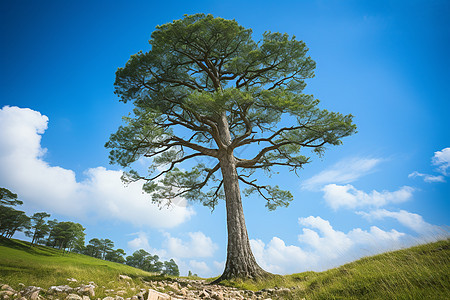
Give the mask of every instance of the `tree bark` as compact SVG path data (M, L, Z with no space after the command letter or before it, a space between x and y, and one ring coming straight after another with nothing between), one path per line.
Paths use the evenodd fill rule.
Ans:
M214 281L216 283L226 279L247 278L254 279L266 276L270 274L262 269L257 263L252 253L250 245L244 217L242 202L239 185L239 181L236 166L236 161L232 149L223 149L219 158L222 174L226 203L228 240L227 249L227 259L225 269L223 273L218 279ZM228 146L232 143L225 114L223 115L219 127L219 131L222 142Z

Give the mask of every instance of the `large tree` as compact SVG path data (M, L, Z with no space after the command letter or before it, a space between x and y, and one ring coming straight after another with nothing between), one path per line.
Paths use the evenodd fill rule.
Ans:
M134 105L134 115L124 118L127 124L119 128L106 145L111 148L110 161L130 169L123 177L127 181L145 180L144 190L152 195L152 202L169 205L177 196L200 202L213 209L220 199L226 199L228 242L226 267L219 280L239 277L254 278L268 274L258 266L251 251L244 219L240 188L240 182L246 186L245 194L257 193L264 199L269 210L288 205L293 198L290 192L257 181L258 170L264 170L268 175L282 165L296 171L310 161L308 148L321 155L326 145L339 145L343 137L353 134L355 130L351 115L344 115L318 108L319 100L302 92L306 85L305 79L314 77L315 62L308 56L305 43L285 34L265 32L259 42L253 42L251 29L246 29L234 21L197 13L157 27L150 39L151 50L131 56L124 68L119 68L116 74L115 92L125 103L131 101ZM150 174L142 175L131 169L131 164L142 157L153 158ZM179 165L190 160L195 163L195 167L180 169Z

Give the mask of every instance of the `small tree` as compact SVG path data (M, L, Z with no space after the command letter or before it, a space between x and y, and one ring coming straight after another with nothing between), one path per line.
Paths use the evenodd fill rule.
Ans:
M237 22L202 14L196 14L157 27L150 39L151 49L132 56L125 66L116 71L115 91L124 103L132 101L135 107L134 116L125 118L127 125L121 126L105 146L112 148L109 160L126 168L142 157L153 158L149 176L144 176L131 169L123 176L126 181L145 180L144 191L151 193L153 202L162 205L170 205L173 199L180 197L199 202L213 209L220 198L226 200L228 240L227 257L224 273L218 280L233 278L256 278L269 274L259 267L251 251L243 211L240 189L240 183L246 185L245 196L255 192L263 198L269 210L288 206L294 197L288 192L255 179L261 169L269 175L280 167L286 167L295 172L311 161L304 151L310 149L321 155L327 145L340 145L342 138L353 134L356 128L350 115L344 115L318 108L319 100L302 92L306 85L305 80L314 76L315 63L308 55L305 43L285 34L265 32L259 42L252 41L251 30L240 26ZM178 165L193 159L197 163L192 169L182 170Z
M32 239L31 245L36 244L49 233L50 229L49 225L48 224L45 220L46 218L50 217L50 214L43 212L39 212L41 213L35 213L31 218L31 230L26 233L28 237L29 236L33 238Z
M164 266L162 274L164 275L175 276L179 276L180 274L178 266L173 259L170 259L170 261L166 261L164 262Z
M159 261L159 257L156 255L152 255L146 251L142 249L135 251L132 255L127 257L126 260L126 264L146 271L151 272L159 273L161 272L163 267L163 263Z
M115 249L117 250L113 250L107 253L105 259L109 261L120 263L125 263L125 261L124 257L126 254L124 250L122 249Z
M72 222L60 222L54 225L50 233L49 240L51 245L60 249L64 251L68 248L70 252L70 249L76 246L80 247L81 243L84 247L84 242L85 234L84 232L85 228L83 228L81 224Z
M7 238L11 238L16 231L27 231L31 226L30 222L30 218L26 216L25 212L17 210L10 206L22 205L23 202L17 199L17 195L5 188L0 188L0 235Z

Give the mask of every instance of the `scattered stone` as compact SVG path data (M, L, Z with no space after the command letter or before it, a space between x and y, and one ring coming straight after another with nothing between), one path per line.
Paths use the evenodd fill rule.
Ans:
M172 297L167 294L166 294L156 291L152 289L149 289L148 292L149 293L148 296L147 300L170 300L171 298Z
M5 284L4 283L1 287L2 290L6 290L15 292L16 291L9 286L10 285Z
M132 278L126 275L119 275L119 279L124 280L132 280Z
M77 281L77 279L73 278L69 278L66 280L70 283L78 282Z
M95 296L95 292L94 290L95 286L93 285L81 285L80 287L76 288L77 293L80 295L87 295L91 297L93 297Z
M115 300L115 298L108 296L104 298L102 299L104 300Z
M71 293L73 290L74 289L67 285L61 285L59 286L52 286L47 290L47 294L64 293Z
M22 292L21 290L21 296L25 297L26 298L32 299L33 296L33 300L37 299L39 295L39 291L42 289L39 287L31 286L27 286Z
M70 294L64 299L67 300L83 300L83 298L76 294Z

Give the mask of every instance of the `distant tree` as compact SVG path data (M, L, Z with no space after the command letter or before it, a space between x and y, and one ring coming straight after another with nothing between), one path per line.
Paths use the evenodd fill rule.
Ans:
M9 190L5 188L0 188L0 204L3 205L7 205L12 206L21 205L24 203L23 202L17 199L17 194L15 194Z
M0 235L7 238L11 238L15 233L17 231L25 231L29 229L31 225L30 218L26 216L25 212L14 209L14 208L3 205L0 205Z
M87 252L84 254L90 255L90 256L102 259L106 259L106 255L110 252L113 251L114 243L114 242L109 239L102 239L94 238L89 241Z
M188 273L188 277L191 277L192 275L192 273L189 269Z
M49 229L49 231L46 242L45 243L46 245L51 247L55 247L55 241L52 235L52 234L54 231L53 230L55 227L59 222L57 219L52 219L54 220L48 220L47 225L48 223Z
M263 174L274 174L284 167L296 172L310 162L310 150L319 155L323 153L326 146L341 145L341 139L355 133L356 127L352 122L352 116L328 111L318 107L319 101L312 95L303 93L308 78L314 77L315 61L308 56L308 48L304 42L282 33L265 32L260 41L253 41L252 30L241 26L235 21L202 14L194 14L157 27L150 37L150 51L134 54L122 69L116 71L115 92L124 103L133 102L133 115L124 118L126 124L110 137L106 147L111 148L110 161L128 169L123 178L127 181L144 180L143 190L150 194L153 203L170 206L172 200L181 197L198 202L213 209L221 198L225 200L228 236L227 257L224 273L217 281L233 278L257 278L269 275L257 263L251 250L244 217L240 184L246 186L245 195L255 193L261 197L269 210L288 206L293 199L292 194L269 182ZM130 167L143 156L153 159L149 174L140 174ZM191 169L179 164L194 160L194 164Z
M125 263L125 261L124 257L126 254L124 250L122 249L115 249L117 250L113 250L107 253L105 259L109 261L120 263Z
M31 245L36 244L49 233L50 229L50 227L46 221L45 219L51 216L50 215L50 214L44 212L40 212L32 215L31 220L31 230L26 232L27 236L32 237L32 240Z
M0 188L0 235L7 238L11 238L15 233L17 231L24 231L29 230L30 226L31 226L30 219L25 213L25 212L17 210L10 206L22 205L24 203L17 199L17 195L5 188Z
M58 222L51 230L49 239L53 247L56 247L64 251L69 248L69 250L77 245L84 244L84 239L85 235L84 231L85 229L81 224L72 222Z
M94 239L89 240L89 243L86 247L86 253L84 254L97 258L102 258L101 250L102 246L102 244L101 240L97 238L92 238Z
M132 255L127 257L126 260L126 264L146 271L159 273L161 272L163 267L163 263L159 261L159 257L156 255L152 255L141 248L140 250L135 251Z
M114 242L109 239L101 239L101 246L100 248L102 259L106 260L106 255L111 252L113 251L114 246Z
M165 261L164 263L164 267L162 273L162 274L172 276L179 276L180 274L178 266L173 259L170 259L170 261Z

